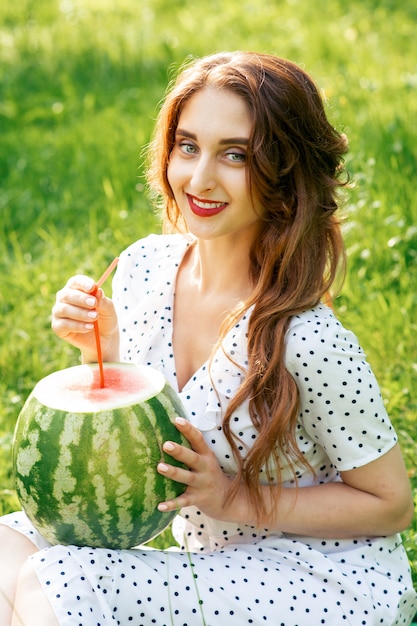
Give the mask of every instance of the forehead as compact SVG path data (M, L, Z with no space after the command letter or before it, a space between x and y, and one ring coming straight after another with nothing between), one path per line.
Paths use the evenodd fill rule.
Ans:
M202 134L208 134L221 137L242 137L249 138L252 130L253 122L248 106L243 98L232 91L224 88L205 87L194 94L186 102L179 116L178 129L184 129L197 135Z

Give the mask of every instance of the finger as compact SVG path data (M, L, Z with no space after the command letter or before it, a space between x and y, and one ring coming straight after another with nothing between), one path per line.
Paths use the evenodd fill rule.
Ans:
M73 287L67 285L56 294L56 304L63 303L72 304L78 306L89 308L95 307L103 296L102 290L100 290L95 294Z
M98 309L108 314L113 311L111 300L105 297L102 288L98 289L94 295L90 293L66 286L57 293L55 303L52 310L53 315L59 318L84 319L86 314L85 311L91 311ZM98 316L95 314L89 314L88 317L94 319ZM79 311L75 311L74 307L78 307ZM84 313L80 312L84 309Z
M176 482L190 486L195 484L196 478L197 475L186 469L173 465L168 464L163 462L159 462L157 466L157 471L162 475Z
M96 283L91 277L84 275L76 275L69 278L66 284L66 287L73 289L79 290L88 293L92 292L96 287Z
M203 437L201 431L194 426L187 420L179 416L175 418L175 424L177 428L186 438L189 442L193 450L200 454L207 452L209 448Z
M64 338L68 335L73 333L80 334L84 334L92 332L94 329L94 322L86 322L76 321L68 319L60 319L52 318L51 326L53 330L58 337Z
M65 313L62 307L66 304L87 309L92 309L98 306L99 300L99 293L97 295L79 288L74 282L72 286L68 283L65 287L57 292L55 302L55 306L53 310L55 314L65 317Z
M94 302L88 302L88 298L83 300L86 301L79 303L77 298L75 303L67 303L63 301L58 302L53 306L52 313L53 319L57 321L62 320L69 320L79 322L93 322L98 318L98 313L95 307L97 303L96 299L94 297Z
M159 503L157 507L159 511L164 512L174 511L178 511L184 507L190 506L191 501L186 492L185 492L174 500L170 500L163 502Z
M163 443L163 451L169 455L177 461L183 464L194 471L198 471L200 468L200 464L199 462L201 458L200 454L187 447L172 441L167 441Z

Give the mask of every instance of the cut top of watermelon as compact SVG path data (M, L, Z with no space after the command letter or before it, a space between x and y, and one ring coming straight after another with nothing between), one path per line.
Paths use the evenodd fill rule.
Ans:
M100 374L98 364L88 364L72 367L54 372L39 381L36 385L32 393L42 405L55 409L80 413L110 410L144 402L161 392L165 385L165 378L161 373L150 367L127 363L105 363L104 368L105 384L104 388L100 387Z

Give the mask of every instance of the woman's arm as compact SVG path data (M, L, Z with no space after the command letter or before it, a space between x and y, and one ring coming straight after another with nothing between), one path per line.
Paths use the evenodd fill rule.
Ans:
M272 523L261 519L257 527L273 529L282 532L327 538L339 538L390 535L405 529L410 523L413 513L413 502L407 474L399 446L395 445L391 450L376 460L362 467L342 473L343 482L338 482L298 488L282 488L278 505L272 516ZM193 505L215 519L242 524L256 525L256 511L243 484L234 500L230 500L231 480L222 471L214 454L204 440L200 432L190 424L180 419L176 425L190 441L193 451L168 441L164 446L166 452L189 467L189 471L165 464L159 464L158 468L161 473L187 485L185 493L173 501L160 504L160 510L174 510L181 507ZM275 487L264 486L262 491L268 510L270 490Z
M411 489L399 446L397 443L391 450L376 460L364 466L341 474L342 481L297 489L283 489L276 518L278 528L284 532L329 538L390 535L403 530L410 524L414 510Z

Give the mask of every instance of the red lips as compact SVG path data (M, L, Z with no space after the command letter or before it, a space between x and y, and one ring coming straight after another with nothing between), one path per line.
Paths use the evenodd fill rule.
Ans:
M228 205L228 203L212 202L213 201L202 200L189 195L187 197L191 211L196 215L202 217L210 217L218 214L224 210Z

